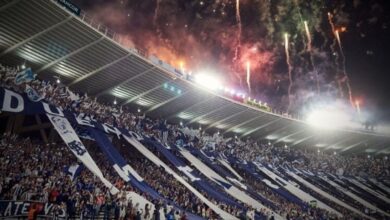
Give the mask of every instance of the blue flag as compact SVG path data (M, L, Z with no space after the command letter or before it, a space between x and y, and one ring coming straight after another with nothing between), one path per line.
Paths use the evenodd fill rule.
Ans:
M33 74L31 68L27 68L16 74L15 79L15 84L18 85L19 85L26 82L32 82L30 81L35 80L36 74Z

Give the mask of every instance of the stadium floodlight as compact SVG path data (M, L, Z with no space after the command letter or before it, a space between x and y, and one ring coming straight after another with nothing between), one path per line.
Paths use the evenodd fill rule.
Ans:
M321 109L317 109L311 112L306 119L306 120L309 124L319 128L324 128L329 129L333 128L344 127L348 124L350 120L350 116L346 112L336 108L325 108Z
M202 86L208 89L212 90L216 90L221 87L222 87L222 85L219 79L214 76L210 74L200 73L195 76L195 82L201 86Z
M60 79L58 78L57 77L56 83L59 84L61 83Z

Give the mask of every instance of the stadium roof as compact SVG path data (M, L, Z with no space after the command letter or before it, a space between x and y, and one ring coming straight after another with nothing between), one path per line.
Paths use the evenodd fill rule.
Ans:
M0 61L5 64L12 65L19 65L25 63L33 69L41 78L52 79L56 76L60 77L62 82L74 90L85 92L93 96L97 96L102 100L109 100L113 101L115 96L118 103L136 106L154 117L162 117L177 122L182 120L196 127L213 131L218 130L222 133L257 139L266 139L290 146L313 146L323 150L336 151L342 153L362 152L390 154L390 136L362 131L332 130L317 130L301 121L286 118L270 113L261 111L217 95L201 88L194 84L179 78L173 73L167 71L155 65L148 59L142 56L140 52L133 49L127 49L119 44L119 36L109 31L92 19L83 14L76 16L53 0L1 0L0 5ZM165 88L173 85L175 92Z

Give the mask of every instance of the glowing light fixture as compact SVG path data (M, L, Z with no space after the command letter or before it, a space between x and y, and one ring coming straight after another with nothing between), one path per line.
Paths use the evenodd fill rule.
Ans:
M333 128L342 127L346 125L347 125L350 120L350 116L345 112L335 108L327 108L323 109L318 109L311 112L308 116L306 120L308 123L316 127L323 128L328 128L326 129Z
M219 79L218 79L210 74L208 74L200 73L195 76L195 82L200 85L206 88L211 90L215 90L221 87L222 85Z

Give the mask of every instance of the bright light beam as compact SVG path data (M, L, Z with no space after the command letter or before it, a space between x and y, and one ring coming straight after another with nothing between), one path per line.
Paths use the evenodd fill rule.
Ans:
M289 102L287 110L289 111L291 103L291 96L292 82L293 84L292 77L292 68L290 59L289 50L289 38L288 33L285 33L284 37L285 39L285 48L286 58L286 62L288 66L289 85L288 90L288 98Z
M238 27L236 39L237 44L236 45L235 51L235 55L233 60L236 61L238 58L239 51L241 46L241 42L242 26L240 12L240 0L236 0L236 20Z
M316 80L317 92L319 95L320 91L320 84L319 79L318 72L314 63L314 59L312 51L312 43L311 34L308 26L308 22L306 21L304 21L305 33L306 33L307 41L307 50L309 53L310 57L310 61L313 68L316 74Z
M311 47L312 43L311 36L308 25L307 21L304 21L304 25L307 39L308 43L307 46L307 50L310 51L312 50L312 45Z
M248 90L249 92L247 93L251 94L251 90L250 77L251 75L250 70L251 66L250 65L250 61L247 61L246 65L247 79Z
M350 121L350 115L346 112L335 108L331 109L325 109L318 109L311 112L306 119L307 123L315 127L328 129L332 129L344 127L347 127Z
M208 89L213 90L217 90L217 89L222 87L222 84L219 79L209 74L200 73L195 76L195 82L201 86L202 86Z
M342 46L340 38L339 31L337 30L336 29L335 34L338 44L342 59L343 67L344 80L346 84L348 92L349 98L350 103L352 107L354 106L352 94L352 91L349 78L346 70L345 57Z

